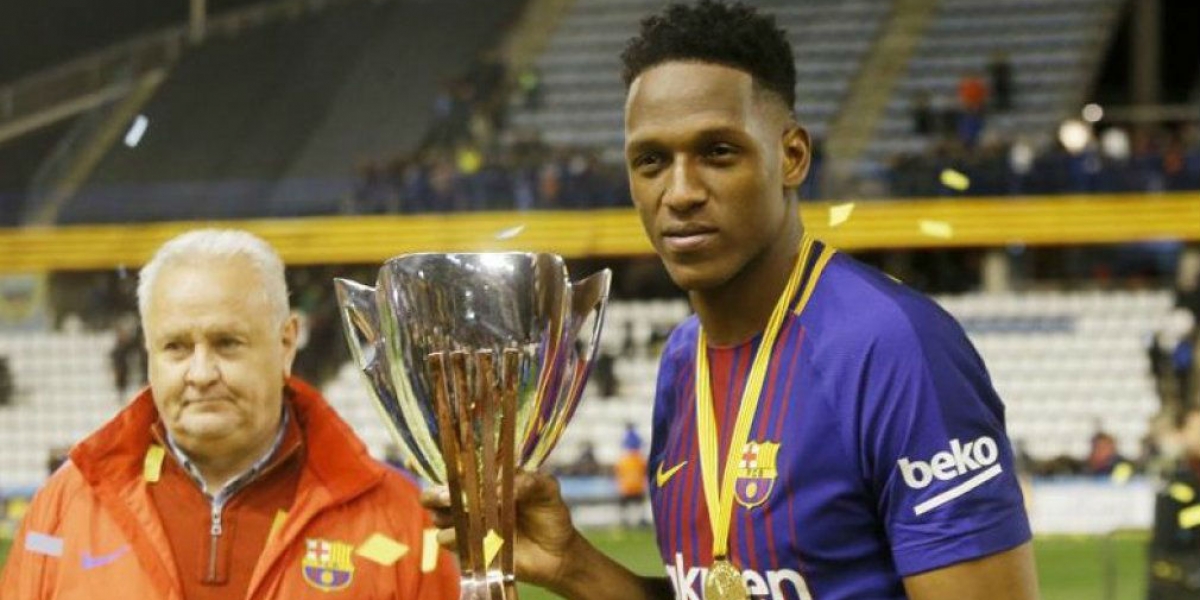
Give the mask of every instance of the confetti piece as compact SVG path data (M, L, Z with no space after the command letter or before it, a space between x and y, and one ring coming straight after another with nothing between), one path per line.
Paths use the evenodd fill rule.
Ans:
M376 531L365 542L356 549L355 554L384 566L390 567L398 560L407 554L409 550L408 546Z
M483 540L484 544L485 564L490 565L504 543L503 538L494 531L496 530L490 530Z
M953 228L951 224L945 221L922 219L919 223L919 230L925 235L945 239L953 238Z
M1133 466L1126 462L1121 462L1114 467L1111 474L1111 480L1116 484L1123 484L1127 483L1133 474Z
M1189 504L1195 499L1196 495L1194 489L1190 486L1186 484L1177 482L1172 484L1168 488L1168 493L1171 498L1182 504Z
M503 230L497 233L495 237L496 240L507 240L515 237L521 233L526 226L522 224L509 228Z
M1200 505L1196 506L1192 506L1182 510L1178 514L1178 524L1181 529L1191 529L1200 525Z
M425 529L423 532L423 539L421 565L420 569L422 573L429 573L434 571L438 563L439 547L437 540L438 531L435 529Z
M957 191L966 191L970 186L970 179L962 173L956 170L947 168L942 171L940 175L940 181L944 186Z
M829 222L830 227L836 227L846 222L849 218L855 207L855 203L843 203L830 207Z

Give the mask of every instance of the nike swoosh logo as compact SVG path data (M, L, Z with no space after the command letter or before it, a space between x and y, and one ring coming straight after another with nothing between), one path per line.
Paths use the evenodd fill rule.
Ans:
M125 555L130 549L129 545L125 545L110 553L94 556L85 551L82 557L82 569L88 570L110 564Z
M665 471L663 469L663 465L660 463L656 476L656 483L659 488L663 487L674 475L686 465L688 461L684 461Z

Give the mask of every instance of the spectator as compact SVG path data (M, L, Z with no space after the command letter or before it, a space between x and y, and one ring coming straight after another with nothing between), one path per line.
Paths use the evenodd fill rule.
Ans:
M580 452L575 461L566 467L563 471L564 475L584 477L593 477L601 474L603 470L595 455L595 450L594 445L590 442L586 442Z
M1013 78L1012 65L1007 52L999 51L993 54L987 67L994 110L1001 113L1010 111L1013 107Z
M538 68L532 64L524 67L517 76L517 88L521 104L526 110L535 111L541 108L543 100L543 86L541 74Z
M7 356L0 355L0 408L12 404L15 387L9 361Z
M931 101L929 92L925 90L919 90L913 95L911 103L911 115L913 132L919 136L923 137L927 137L934 133L935 129L935 116Z
M626 422L626 428L622 443L622 448L626 451L643 449L643 441L641 436L637 431L635 425L631 422Z
M619 497L620 518L622 526L628 529L648 526L646 510L647 486L647 459L642 450L641 441L631 423L627 425L626 441L624 451L614 466L614 475Z
M960 81L958 90L961 112L958 117L957 128L957 135L962 144L968 148L975 148L985 126L985 111L988 99L988 90L982 77L974 72L963 77Z
M132 314L124 314L116 318L114 325L115 338L114 345L110 352L110 360L118 402L122 402L125 398L131 383L131 375L135 368L140 376L138 380L139 384L146 381L145 373L146 353L137 317Z
M1097 431L1092 437L1090 444L1090 452L1084 464L1084 474L1093 475L1111 475L1117 466L1128 461L1119 454L1115 438L1103 431Z
M619 392L619 383L615 375L615 359L612 354L602 349L596 359L595 368L595 380L600 389L600 395L604 398L611 398L617 396Z

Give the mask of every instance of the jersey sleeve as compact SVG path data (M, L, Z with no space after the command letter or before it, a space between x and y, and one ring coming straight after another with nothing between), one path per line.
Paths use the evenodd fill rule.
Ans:
M984 365L956 321L924 298L899 305L900 314L877 325L860 368L859 390L862 406L858 433L869 483L877 494L878 507L899 574L907 576L1006 551L1031 539L1031 533L1014 467L1013 452L1005 431L1003 405L993 389Z

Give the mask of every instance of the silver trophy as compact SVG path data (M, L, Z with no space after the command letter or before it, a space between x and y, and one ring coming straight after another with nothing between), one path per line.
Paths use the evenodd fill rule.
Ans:
M555 445L574 412L595 357L611 279L607 269L572 284L561 256L542 253L480 253L476 254L412 254L389 259L380 270L375 288L344 279L334 280L345 330L353 356L365 377L373 400L390 433L407 455L412 469L431 483L448 486L463 574L461 599L515 599L513 542L515 520L514 481L516 469L537 469Z

